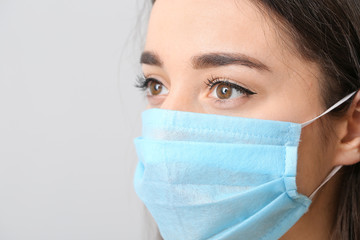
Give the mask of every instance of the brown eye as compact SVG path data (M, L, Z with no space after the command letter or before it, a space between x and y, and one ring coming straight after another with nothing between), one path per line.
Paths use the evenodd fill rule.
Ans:
M163 84L156 80L150 80L148 87L148 94L152 96L164 95L168 93L168 91L166 87Z
M216 94L217 98L222 99L227 99L231 98L233 90L232 87L227 84L223 83L220 83L220 85L219 83L217 87L216 85Z
M158 95L160 94L162 89L162 85L154 81L152 81L149 86L149 88L151 95Z
M215 78L212 79L208 79L208 83L205 84L210 88L210 92L209 96L213 98L225 101L230 100L231 100L242 97L248 97L252 95L257 94L256 93L235 83L229 81L225 79L223 80Z

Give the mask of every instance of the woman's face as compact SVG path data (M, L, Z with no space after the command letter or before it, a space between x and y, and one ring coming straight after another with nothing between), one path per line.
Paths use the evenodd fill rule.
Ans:
M142 56L142 68L145 77L150 79L148 93L149 107L185 111L294 122L301 123L311 119L324 111L320 98L319 86L320 72L316 64L305 61L297 54L293 42L282 34L269 17L248 1L219 0L157 0L152 10L144 52ZM299 192L309 196L326 176L333 166L331 159L331 150L325 153L318 121L302 129L299 151L297 184Z

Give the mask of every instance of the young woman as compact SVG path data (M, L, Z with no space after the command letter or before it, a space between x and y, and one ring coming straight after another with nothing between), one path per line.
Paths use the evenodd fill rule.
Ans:
M135 188L157 223L162 237L167 240L190 239L360 239L360 193L359 189L360 133L360 61L360 2L356 0L221 0L155 0L152 8L145 48L141 58L143 73L138 85L146 91L150 109L143 113L143 136L135 141L140 161L135 176Z

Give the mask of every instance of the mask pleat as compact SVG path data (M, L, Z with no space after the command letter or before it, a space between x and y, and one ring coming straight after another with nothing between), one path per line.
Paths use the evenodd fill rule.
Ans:
M185 146L182 142L177 142L154 140L149 140L140 138L135 140L136 147L139 152L139 159L146 169L152 175L146 176L147 181L163 181L173 183L185 184L189 183L198 184L212 184L242 186L246 183L245 187L258 185L283 175L285 167L285 154L286 148L281 146L254 145L234 144L227 144L225 149L222 143L187 142Z

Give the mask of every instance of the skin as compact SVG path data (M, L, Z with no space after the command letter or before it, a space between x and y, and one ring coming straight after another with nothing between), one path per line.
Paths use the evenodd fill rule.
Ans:
M296 54L291 40L282 35L267 15L262 12L249 1L217 0L158 0L152 10L145 47L142 67L145 77L156 79L151 86L162 87L161 91L155 93L148 90L149 107L194 112L303 123L322 113L325 109L321 100L319 87L320 81L323 76L316 63L306 61ZM308 196L316 189L335 166L352 164L359 161L359 138L360 134L359 123L359 97L358 93L346 116L330 121L334 132L328 138L327 144L324 144L322 121L317 121L302 130L298 161L297 178L298 192ZM329 239L336 215L338 200L337 195L342 174L338 174L321 189L313 200L309 211L280 239ZM235 64L220 66L194 66L194 58L211 53L241 54L256 64ZM248 89L257 94L249 95L234 90L230 99L219 99L216 90L219 84L210 88L206 85L207 79L219 78ZM263 66L258 68L254 65L261 62Z

